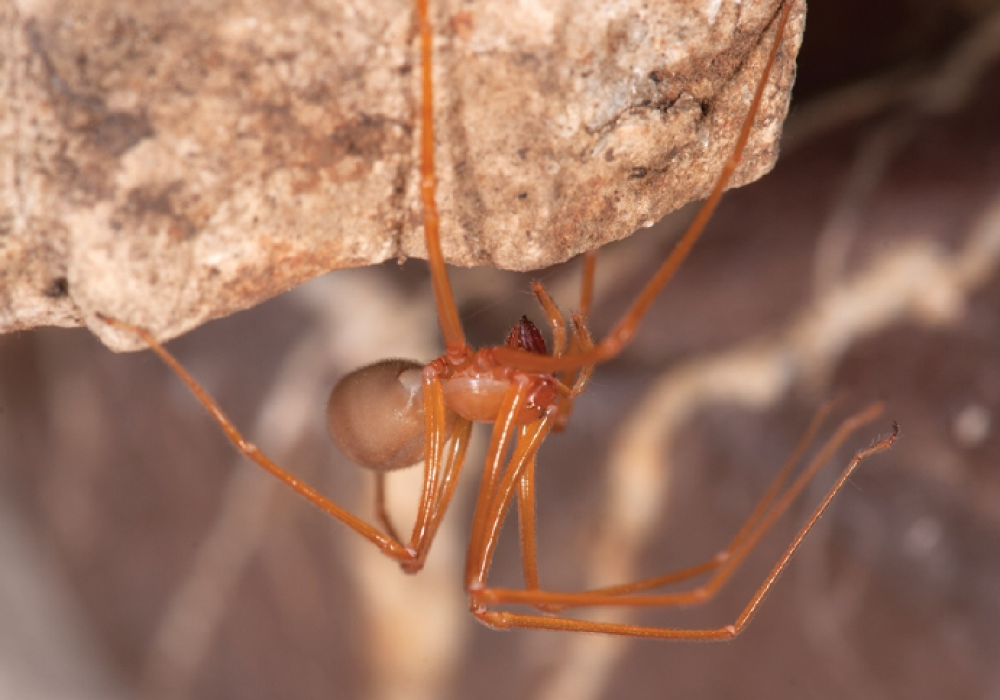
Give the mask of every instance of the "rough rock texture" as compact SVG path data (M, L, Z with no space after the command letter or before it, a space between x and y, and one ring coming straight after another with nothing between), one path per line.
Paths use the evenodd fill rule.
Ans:
M418 86L415 17L409 0L368 0L362 3L253 0L166 4L116 0L6 2L0 12L0 248L0 332L42 325L90 325L100 335L107 330L93 318L96 310L147 326L164 338L264 300L326 271L424 254L417 186ZM768 48L776 1L581 2L577 0L432 2L437 32L436 57L439 196L446 256L454 264L530 269L547 266L619 238L706 193L730 151ZM754 180L771 167L794 73L805 7L796 11L738 182Z

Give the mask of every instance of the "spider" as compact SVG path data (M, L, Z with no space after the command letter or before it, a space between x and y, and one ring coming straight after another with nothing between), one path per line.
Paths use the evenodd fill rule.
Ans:
M342 508L270 460L240 433L210 396L147 330L101 314L98 318L117 329L138 335L179 375L241 453L315 505L371 542L409 574L421 569L450 503L466 457L473 422L493 424L473 517L465 571L465 585L472 615L488 626L502 629L518 627L691 640L732 639L745 628L805 537L862 460L892 446L899 429L857 453L799 531L735 621L719 628L685 629L582 620L560 615L567 608L606 606L674 606L705 602L724 584L835 451L855 430L879 416L883 408L875 403L845 420L792 481L791 474L829 411L821 408L793 453L729 546L702 564L661 576L607 588L574 592L547 591L540 587L537 567L534 484L538 449L550 432L566 427L574 400L584 391L596 365L616 357L634 336L648 308L686 258L711 217L742 156L795 0L786 0L775 20L775 38L735 147L704 204L678 243L611 331L595 343L586 325L595 271L595 253L585 254L580 309L567 321L540 283L532 287L552 334L551 353L536 325L522 316L503 344L474 350L467 343L450 286L440 242L435 180L431 26L427 0L416 0L422 68L421 193L427 251L438 317L445 343L445 354L425 364L407 360L382 360L346 375L331 392L326 412L331 437L350 458L375 473L378 527ZM386 511L384 489L387 472L422 463L424 472L416 519L408 539L399 536ZM492 588L486 582L501 528L516 499L525 587L520 590ZM649 591L711 573L703 585L664 594ZM532 612L509 612L512 605L528 606Z

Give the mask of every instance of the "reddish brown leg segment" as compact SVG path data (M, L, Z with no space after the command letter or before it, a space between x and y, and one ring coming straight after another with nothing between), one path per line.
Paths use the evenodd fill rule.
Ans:
M773 522L785 512L786 508L771 508L794 468L800 461L836 402L827 402L818 410L790 456L737 534L726 547L711 558L696 565L653 578L581 592L601 596L624 596L671 585L713 572L734 559L743 544L751 538L759 539L769 530L769 525L760 526L763 519ZM489 588L479 594L491 604L531 604L549 613L575 606L564 598L557 603L560 594L552 592L541 593L550 600L540 606L523 591ZM537 572L534 517L529 525L522 521L520 529L526 584L525 589L531 591L539 589ZM803 474L810 474L825 461L830 452L838 448L847 435L842 424L841 429L819 452L805 469ZM691 599L707 600L725 583L725 577L715 576L704 584L686 593ZM529 465L519 493L519 513L525 512L526 506L522 506L522 501L530 499L532 515L534 507L533 465ZM532 476L530 487L524 484ZM532 575L528 576L529 558Z
M147 330L103 315L97 314L102 321L114 327L137 335L142 338L161 359L179 376L209 413L238 451L314 505L354 530L377 546L386 555L401 562L411 558L411 554L400 542L337 505L271 461L253 444L245 439L209 394Z
M485 602L492 604L544 604L547 608L613 605L643 607L686 605L706 602L724 585L764 535L783 514L832 456L857 429L879 417L882 405L873 405L845 420L814 456L793 483L777 498L780 489L819 426L819 421L815 420L762 499L728 547L711 559L698 565L662 576L606 588L570 593L542 591L531 592L503 589L484 589L477 594ZM716 572L706 583L689 590L662 594L634 595L639 592L679 582L712 571ZM817 415L818 420L825 416L825 406Z
M538 449L551 429L555 410L551 409L543 417L520 429L519 438L514 445L507 468L488 493L481 492L476 507L476 521L483 523L482 529L474 530L469 549L466 573L466 585L469 590L483 588L499 537L501 527L515 493L519 488L526 469L534 460ZM516 384L509 393L518 395L522 391Z
M530 590L537 590L540 586L537 565L537 544L535 481L535 472L536 460L533 455L527 462L524 472L519 482L518 493L518 508L519 538L525 583L525 589ZM526 435L522 432L518 439L524 439Z
M439 320L448 352L464 351L467 345L448 277L440 241L439 228L439 218L436 201L435 146L433 101L432 56L433 34L429 15L428 0L417 0L417 5L422 65L421 148L421 192L424 214L425 240Z
M522 614L488 610L486 606L498 602L495 590L470 588L473 613L486 624L499 628L523 627L527 628L591 632L638 637L697 640L724 640L737 636L749 622L812 528L861 462L869 456L889 449L898 435L898 428L893 433L857 453L779 559L733 624L711 629L658 628L635 625L596 622L531 614ZM704 601L727 579L776 518L780 516L813 476L821 458L827 457L832 445L840 445L845 434L874 418L880 407L873 407L847 420L820 453L766 515L717 574L719 583L703 592L696 591L669 595L622 595L599 592L585 592L578 594L548 594L543 591L522 591L515 601L500 595L501 600L537 606L599 605L604 606L657 606L695 603Z
M835 405L836 401L830 401L820 407L789 457L739 531L727 547L710 559L692 567L665 575L628 584L597 589L604 594L621 595L668 586L715 570L731 559L743 543L756 532L758 537L763 536L767 528L758 530L758 526L769 512L773 513L776 520L785 510L776 513L770 508L790 476L796 465L800 463L807 449L813 442L820 428ZM826 453L838 448L840 444L836 434L809 464L803 473L809 473L813 465L822 465Z
M454 418L455 422L449 442L446 427L447 413L440 381L431 371L425 369L423 391L425 414L425 471L419 507L408 548L413 554L412 559L400 561L404 572L415 573L422 568L434 536L451 500L464 459L471 431L471 423L459 417Z

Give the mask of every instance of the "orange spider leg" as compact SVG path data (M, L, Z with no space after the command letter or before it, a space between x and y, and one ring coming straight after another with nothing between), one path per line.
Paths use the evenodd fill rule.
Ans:
M568 393L559 397L553 431L560 432L567 428L572 412L574 399L584 391L594 372L595 365L585 365L579 369L574 380L572 370L561 372L560 379L564 386L573 381ZM569 354L578 355L593 349L593 342L582 315L575 312L572 317L573 325L573 334L570 339Z
M574 333L570 341L570 352L576 351L579 355L590 351L594 346L592 338L586 324L585 317L575 312L572 316ZM592 363L581 367L572 388L570 398L575 398L581 394L592 377L595 367Z
M315 506L344 523L373 543L385 554L398 562L405 571L413 573L422 567L431 543L450 502L465 456L471 432L471 422L453 415L452 429L449 437L445 406L439 380L424 383L426 460L423 484L417 518L409 541L405 546L393 530L384 507L384 475L379 472L376 484L376 511L387 528L385 533L336 504L273 462L252 443L246 440L210 395L146 329L97 313L101 320L118 329L134 333L143 339L154 351L182 380L206 409L238 451L284 483Z
M492 561L501 528L515 493L520 489L525 471L534 460L538 449L550 431L555 411L551 409L540 418L520 428L507 467L500 478L492 479L489 491L481 489L477 500L474 518L474 527L467 556L466 585L469 590L482 588ZM507 393L513 399L527 394L528 382L516 381ZM490 458L491 463L501 463L504 455L494 454L491 447ZM501 416L494 431L503 430L507 421ZM533 536L528 550L534 550ZM493 443L499 446L500 440Z
M565 322L561 313L541 283L535 282L532 286L533 292L546 315L553 334L553 348L552 357L562 357L566 351L566 337ZM591 336L586 327L585 316L575 312L572 316L572 332L569 342L569 351L585 352L593 347ZM593 373L593 365L578 368L576 378L573 369L563 373L560 380L568 390L565 395L571 399L581 395Z
M696 565L664 575L624 584L593 589L588 592L605 596L624 596L681 582L714 571L730 560L764 516L818 431L837 401L829 401L820 407L789 457L739 531L726 547L710 559ZM519 538L526 584L525 589L530 591L540 589L537 562L534 474L534 460L527 465L518 491ZM572 606L544 603L535 606L546 612L557 612ZM488 595L498 594L498 598L490 603L512 603L516 600L506 598L500 589L488 589ZM520 591L510 591L512 596L520 595Z
M515 417L527 399L528 387L524 381L516 381L511 383L502 400L491 436L477 497L477 503L471 527L469 556L466 561L466 579L470 577L475 560L471 553L483 539L483 531L488 527L487 518L488 506L500 478L503 462L513 440L516 428Z
M552 356L559 357L566 353L567 337L565 321L563 315L540 282L533 282L532 291L543 310L545 314L552 333L553 341Z
M618 355L632 339L639 324L650 306L687 257L708 223L742 157L776 58L780 49L786 23L795 0L786 0L777 21L775 36L764 71L739 134L736 145L709 196L690 225L662 265L639 294L627 312L611 331L590 350L557 358L527 353L510 348L500 347L493 349L493 357L498 364L528 372L561 372L604 362Z
M537 570L535 475L536 459L532 454L526 465L518 485L518 510L519 538L526 589L539 589L539 582ZM558 396L552 430L562 430L568 421L572 406L572 400L583 392L593 372L593 366L582 368L574 379L572 370L564 373L561 378L567 393ZM533 286L533 292L545 312L553 334L553 356L560 357L566 351L566 334L563 316L543 286L536 282ZM588 332L580 314L574 314L570 351L589 349L592 343ZM586 255L591 264L585 266L583 288L593 287L586 280L593 277L593 261L597 254L592 252ZM519 439L526 439L525 429L521 428Z
M425 540L429 523L436 505L440 501L441 483L445 477L441 474L446 436L438 427L445 424L447 410L440 381L435 377L428 378L425 372L423 384L423 398L425 414L425 452L426 464L420 499L411 537L411 542L423 544Z
M713 597L731 577L764 535L783 514L832 456L857 429L877 418L884 408L879 404L875 404L847 418L821 448L795 480L774 503L757 507L731 545L717 556L718 563L709 562L667 575L620 586L569 593L544 591L529 592L506 589L484 589L476 594L482 602L490 604L506 603L510 604L543 605L547 608L588 607L608 605L649 607L687 605L705 602ZM638 591L669 584L713 570L714 574L708 581L692 589L663 594L633 595Z
M518 513L519 539L525 586L526 590L536 590L540 588L537 564L536 509L535 486L535 475L536 459L533 454L526 464L525 468L518 485Z
M450 503L465 456L471 433L471 422L456 416L450 439L446 429L448 413L439 377L426 370L423 385L423 397L425 409L425 469L419 506L410 541L409 548L414 554L413 559L400 562L405 572L414 573L422 568L437 529Z
M400 562L412 559L412 552L395 538L380 531L362 519L352 514L328 499L270 460L252 443L245 439L211 396L155 338L146 329L97 313L98 318L115 328L135 334L142 338L163 361L179 376L209 413L238 451L320 509L343 523L373 543L386 555Z
M587 327L593 296L596 268L597 250L590 250L584 254L583 267L581 277L581 293L579 311L573 314L573 321L576 332L571 340L569 351L572 355L590 351L593 347L593 342ZM574 387L574 396L582 392L594 370L594 364L584 365L575 383L580 387ZM568 384L570 380L571 371L563 374L563 381ZM560 414L561 423L568 421L569 413L568 408L564 416Z
M441 485L441 494L428 519L425 538L426 544L423 549L421 564L434 538L451 502L465 458L473 423L456 417L456 424L451 438L446 444L446 462L449 466Z
M861 462L866 458L890 448L898 435L898 427L894 425L893 433L857 453L779 559L733 623L719 628L701 629L661 628L627 624L595 622L533 614L520 614L485 609L492 590L470 588L473 614L484 623L495 628L508 629L512 627L589 632L649 638L699 640L709 641L730 639L738 635L747 625L812 528ZM726 565L726 575L734 569L763 532L784 509L808 480L800 478L779 501L739 552ZM604 600L581 602L576 604L631 606L662 605L667 596L604 596ZM538 590L521 602L533 605L550 602L553 597L557 604L568 600L569 596L545 596ZM681 601L671 600L672 604L703 602L705 595L698 595L694 599ZM874 416L859 414L856 423ZM873 413L870 409L863 414Z
M563 431L568 423L572 409L572 400L583 392L594 371L593 364L579 368L574 379L574 370L568 370L560 374L560 381L564 389L557 402L557 411L553 431ZM566 338L565 321L560 311L542 285L536 281L532 286L533 292L546 315L553 334L553 348L552 357L562 357L566 350ZM569 352L578 353L590 350L593 344L582 313L575 313L572 318L573 328L569 344ZM583 296L587 295L587 287L592 288L592 280L596 253L592 251L585 256L589 264L585 264L583 289Z
M622 595L662 587L683 581L713 571L731 559L733 555L746 540L765 515L793 471L795 466L800 463L806 450L812 443L820 428L838 401L833 400L825 403L816 411L805 432L796 445L793 451L740 529L726 547L710 559L699 564L664 575L631 583L601 588L593 591L609 595ZM834 440L831 445L840 446Z
M424 224L427 252L438 316L448 353L464 353L467 347L464 331L459 318L446 268L440 241L438 212L436 202L435 145L433 97L432 54L433 34L429 16L428 0L417 0L417 6L422 65L421 148L421 193L424 211Z

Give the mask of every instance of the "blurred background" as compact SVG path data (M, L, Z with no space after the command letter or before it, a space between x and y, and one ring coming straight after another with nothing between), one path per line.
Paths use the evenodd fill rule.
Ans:
M587 635L487 630L468 616L461 584L462 562L484 434L473 447L460 493L424 572L412 578L241 459L176 378L150 353L112 355L85 331L49 329L0 337L0 698L764 698L1000 698L1000 438L994 425L1000 402L1000 11L994 0L813 0L781 162L763 181L728 195L707 234L622 357L600 368L566 432L548 439L539 460L540 569L544 586L572 589L690 566L725 547L826 398L842 396L839 418L875 400L887 401L885 417L860 430L717 598L699 609L633 612L630 619L648 624L693 627L730 624L850 455L900 422L903 435L890 453L873 457L846 486L742 637L725 644L634 642ZM357 514L372 515L371 480L328 444L323 409L329 388L345 371L383 357L431 358L440 350L425 263L334 273L243 314L215 322L170 344L177 355L262 450ZM472 343L497 343L523 312L536 315L529 281L541 279L567 309L575 306L579 262L531 275L455 269L454 282ZM601 253L592 328L599 337L614 322L693 215L689 209ZM520 585L516 538L507 531L492 573L497 584ZM419 473L390 479L390 504L401 521L415 500ZM643 508L621 498L629 490L648 495Z

